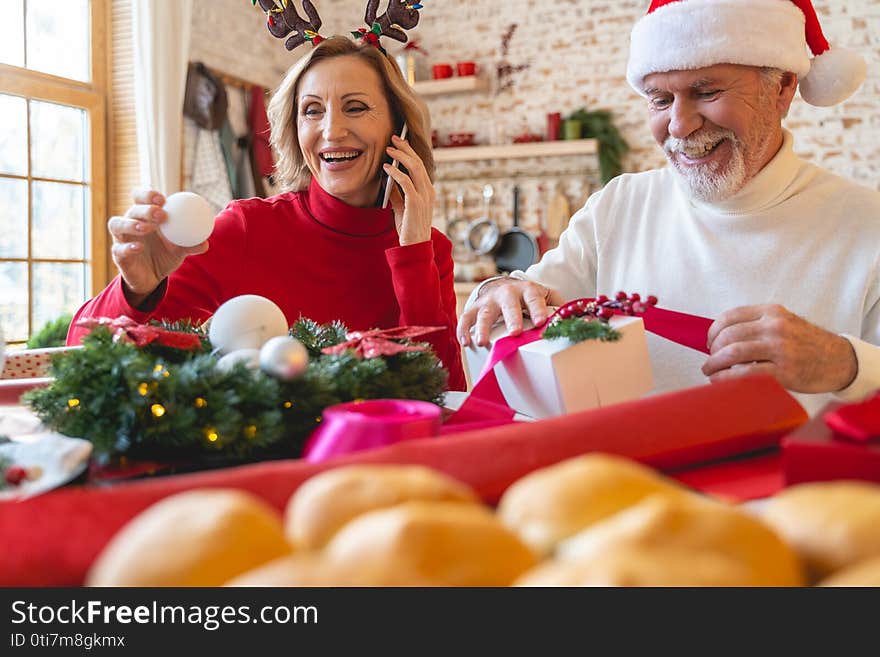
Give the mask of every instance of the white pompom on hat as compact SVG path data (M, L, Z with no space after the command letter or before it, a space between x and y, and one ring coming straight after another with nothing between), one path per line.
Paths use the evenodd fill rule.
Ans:
M855 52L840 48L831 48L824 36L811 0L652 0L648 13L633 27L627 74L628 82L640 93L644 93L644 78L653 73L677 70L691 70L724 63L777 68L798 74L801 94L806 102L818 106L830 106L841 102L854 94L866 77L866 61Z

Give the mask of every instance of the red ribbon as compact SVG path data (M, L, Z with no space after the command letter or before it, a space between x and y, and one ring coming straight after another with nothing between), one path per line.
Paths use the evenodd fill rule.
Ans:
M551 320L557 316L559 309L544 325L525 331L518 336L507 336L499 339L493 345L485 366L474 384L472 391L459 410L446 422L445 426L472 423L477 415L487 422L498 423L512 422L515 412L505 400L494 373L495 365L514 353L522 346L541 339ZM635 315L642 317L646 330L681 345L708 354L708 332L713 320L698 316L662 309L651 305ZM560 309L582 302L586 304L594 302L594 298L586 298L564 304ZM619 311L614 312L619 315L626 314Z
M866 442L876 439L880 439L880 391L873 396L864 401L845 405L828 412L823 416L825 423L840 436L861 442Z
M77 326L92 328L99 326L105 326L112 332L114 341L118 342L123 341L132 343L141 348L156 341L163 346L193 351L202 347L201 337L194 333L167 330L157 326L140 324L124 315L117 318L91 318L78 321Z
M425 55L428 55L428 52L421 47L419 41L416 40L408 42L404 47L404 50L414 50L419 52Z
M395 355L404 352L427 351L430 347L423 345L405 345L393 340L409 339L444 330L444 327L426 327L414 326L412 327L400 327L389 329L351 332L346 335L347 341L334 346L323 349L321 353L330 354L340 354L349 349L354 351L356 356L361 359Z

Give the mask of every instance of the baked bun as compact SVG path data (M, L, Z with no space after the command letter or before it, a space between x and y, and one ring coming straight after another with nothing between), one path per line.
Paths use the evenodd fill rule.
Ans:
M515 531L524 541L541 554L551 553L558 542L611 515L638 502L647 496L658 493L674 497L691 496L690 492L646 467L628 459L601 453L594 453L567 460L533 472L521 478L508 488L499 502L498 513L504 523Z
M313 552L289 555L278 559L238 576L226 584L227 586L246 587L372 587L387 586L394 587L417 586L421 587L436 586L437 582L426 579L417 573L405 572L399 566L379 569L366 567L356 562L338 563L327 558L320 553Z
M691 499L654 496L585 530L560 544L557 552L560 559L584 560L597 559L620 549L631 546L646 548L662 547L713 553L734 559L745 566L749 576L741 584L753 586L798 586L804 583L802 568L796 553L767 526L751 515L723 503L695 497Z
M324 554L332 562L338 564L350 563L388 578L400 579L395 573L413 574L420 579L435 582L441 586L508 586L521 574L536 564L537 559L531 550L497 520L491 510L483 506L457 503L416 501L360 515L340 530L326 547Z
M837 481L800 484L780 492L768 502L763 512L763 519L800 553L808 567L816 577L820 578L840 569L880 555L880 486L868 482L852 481Z
M287 537L298 549L311 550L322 548L341 527L360 514L372 510L389 507L411 500L421 500L478 503L479 498L469 487L437 471L418 465L355 465L328 470L309 479L290 497L285 514L285 526Z
M172 495L151 506L135 517L116 534L95 561L86 578L86 584L92 586L171 587L219 586L235 576L292 551L285 539L280 514L258 498L242 491L230 489L200 489Z
M880 557L875 557L840 570L820 582L818 585L826 587L880 587Z
M514 585L521 586L546 587L552 586L655 587L747 586L754 582L748 567L734 558L715 552L693 550L659 545L632 545L606 551L593 557L574 560L558 560L546 562L525 573Z

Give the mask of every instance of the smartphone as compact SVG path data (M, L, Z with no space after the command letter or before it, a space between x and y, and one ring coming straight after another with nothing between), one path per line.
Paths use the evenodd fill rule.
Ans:
M388 206L392 189L394 182L393 178L383 172L386 178L383 199L380 206L383 210ZM400 139L406 139L408 132L408 125L404 122L400 135ZM391 166L396 169L400 169L400 163L396 160L391 160Z

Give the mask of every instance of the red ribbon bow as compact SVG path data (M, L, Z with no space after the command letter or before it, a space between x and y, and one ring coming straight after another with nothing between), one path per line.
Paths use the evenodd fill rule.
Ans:
M407 345L392 341L418 337L444 329L441 327L426 327L414 326L412 327L399 327L391 329L349 332L346 336L347 341L334 346L323 349L321 353L338 355L349 349L354 350L356 357L361 359L395 355L404 352L428 351L429 347L422 345Z
M409 42L404 46L404 50L414 50L419 52L425 55L428 55L428 52L422 48L418 40L414 40Z
M114 341L118 342L123 341L132 343L141 348L156 341L163 346L193 351L202 347L201 337L194 333L171 331L157 326L141 324L124 315L114 319L105 317L84 319L77 322L77 326L92 328L99 326L105 326L112 332Z
M845 405L828 412L823 417L826 424L835 432L846 438L862 442L867 442L873 439L880 439L880 391L873 396L864 401Z

